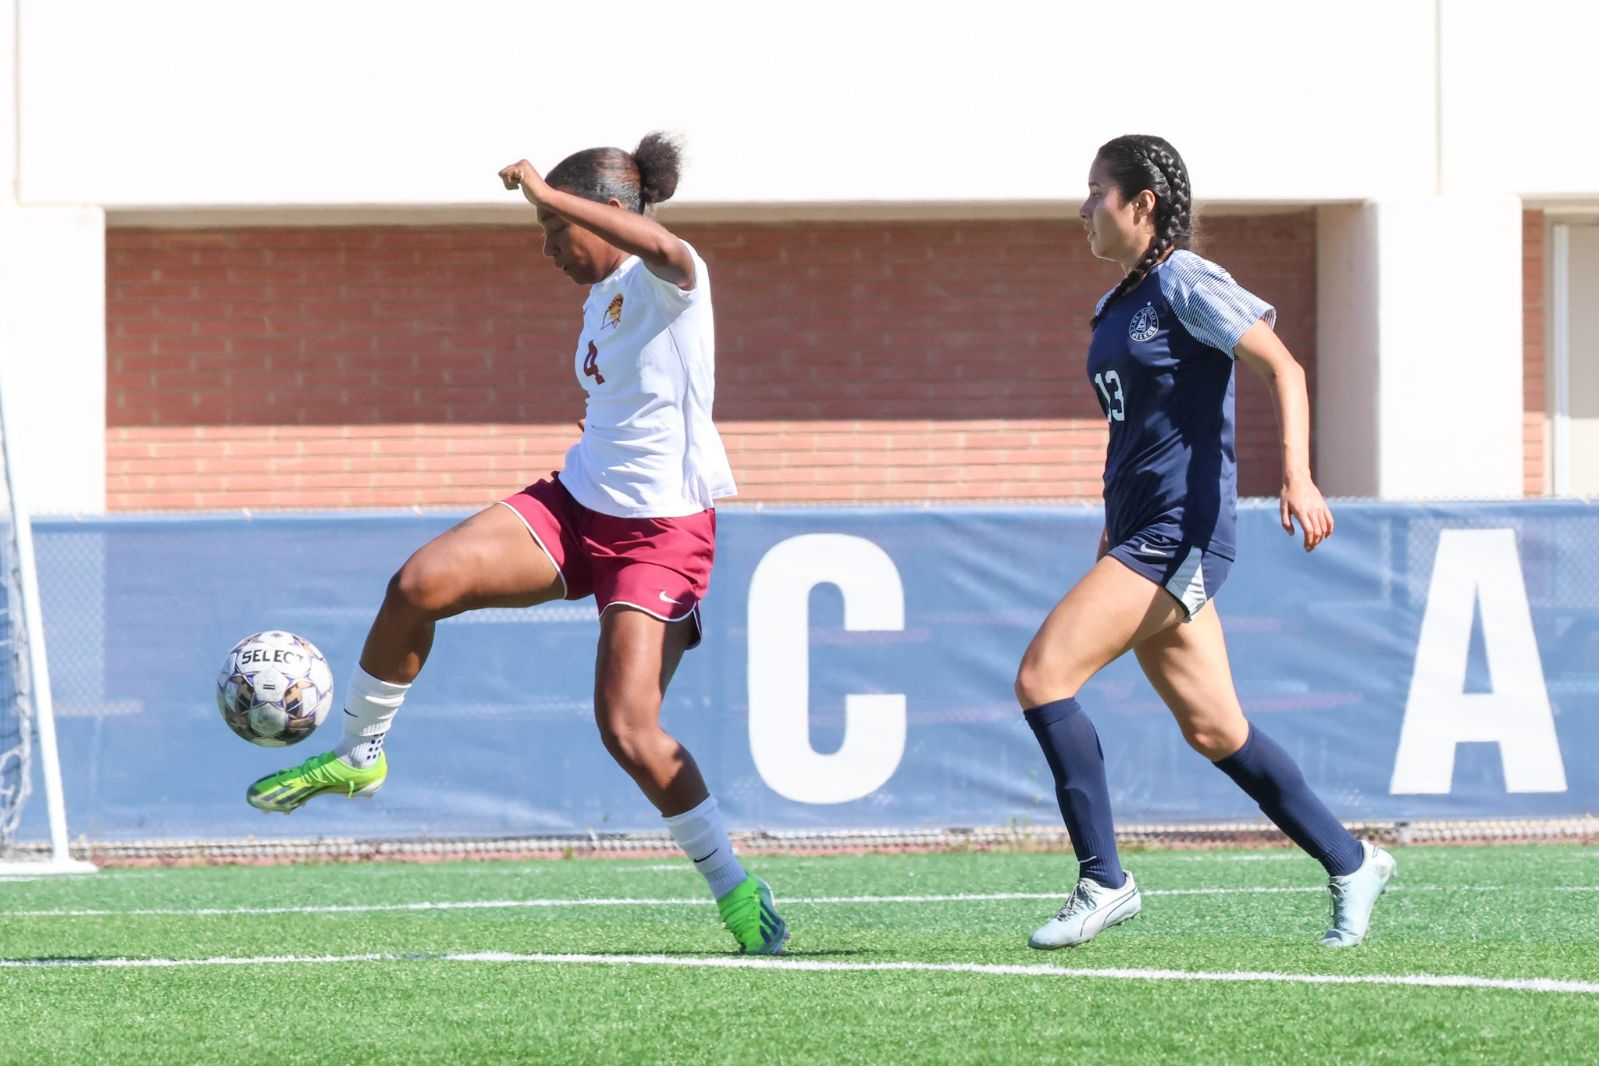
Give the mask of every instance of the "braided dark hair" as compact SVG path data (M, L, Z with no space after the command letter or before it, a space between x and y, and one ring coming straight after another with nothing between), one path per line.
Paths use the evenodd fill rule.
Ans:
M551 170L546 179L549 185L590 200L603 203L614 198L630 211L643 214L649 207L671 198L677 186L681 162L681 144L664 133L653 132L646 135L632 153L616 148L591 148L570 155Z
M1153 239L1133 268L1107 297L1091 323L1096 327L1111 303L1142 282L1160 259L1171 249L1186 249L1191 245L1193 228L1190 184L1186 166L1177 150L1163 138L1147 135L1124 135L1109 141L1099 149L1097 156L1125 200L1131 200L1144 190L1150 190L1156 198Z

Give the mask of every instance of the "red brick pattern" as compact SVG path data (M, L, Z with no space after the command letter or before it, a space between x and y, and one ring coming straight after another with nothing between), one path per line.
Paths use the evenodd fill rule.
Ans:
M1526 211L1523 216L1524 390L1523 398L1524 418L1523 439L1524 493L1528 496L1542 496L1548 494L1547 465L1549 426L1545 348L1546 313L1545 308L1545 235L1543 211Z
M477 504L557 468L583 408L571 365L582 293L542 262L531 227L266 228L217 231L115 230L108 233L108 505L110 509ZM1075 222L984 221L681 226L711 267L718 325L718 415L746 501L1096 497L1104 445L1103 421L1081 368L1092 302L1116 280L1114 267L1091 259ZM1279 330L1314 379L1315 230L1312 212L1209 220L1200 249L1280 308ZM1240 372L1238 446L1244 492L1272 493L1278 478L1278 439L1265 388Z

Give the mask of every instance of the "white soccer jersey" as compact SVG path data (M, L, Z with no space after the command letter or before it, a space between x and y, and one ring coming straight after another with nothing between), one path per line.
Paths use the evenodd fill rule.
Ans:
M712 420L715 348L709 273L699 255L685 242L696 267L695 289L686 292L651 273L638 257L629 257L609 276L592 287L583 309L584 323L575 358L576 375L587 394L585 428L582 438L569 451L559 480L579 503L593 511L620 517L678 517L698 513L736 492L726 452Z

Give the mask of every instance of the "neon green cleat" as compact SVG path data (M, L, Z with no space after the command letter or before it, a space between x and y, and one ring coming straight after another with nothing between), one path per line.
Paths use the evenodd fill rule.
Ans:
M250 805L267 812L290 813L315 796L327 793L339 794L346 797L369 796L377 792L385 782L387 773L386 755L380 753L377 760L368 768L356 769L341 761L332 751L313 757L298 765L261 778L249 786L246 797Z
M788 933L786 925L775 910L772 892L767 883L759 877L751 875L716 902L725 925L738 941L741 953L775 955L783 952Z

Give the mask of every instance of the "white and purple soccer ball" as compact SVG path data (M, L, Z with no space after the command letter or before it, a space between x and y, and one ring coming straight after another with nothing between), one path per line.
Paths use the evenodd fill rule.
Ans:
M216 700L224 721L238 735L255 744L268 747L292 745L310 735L325 718L333 702L332 672L323 654L310 641L287 631L273 630L247 636L229 652L218 675Z

